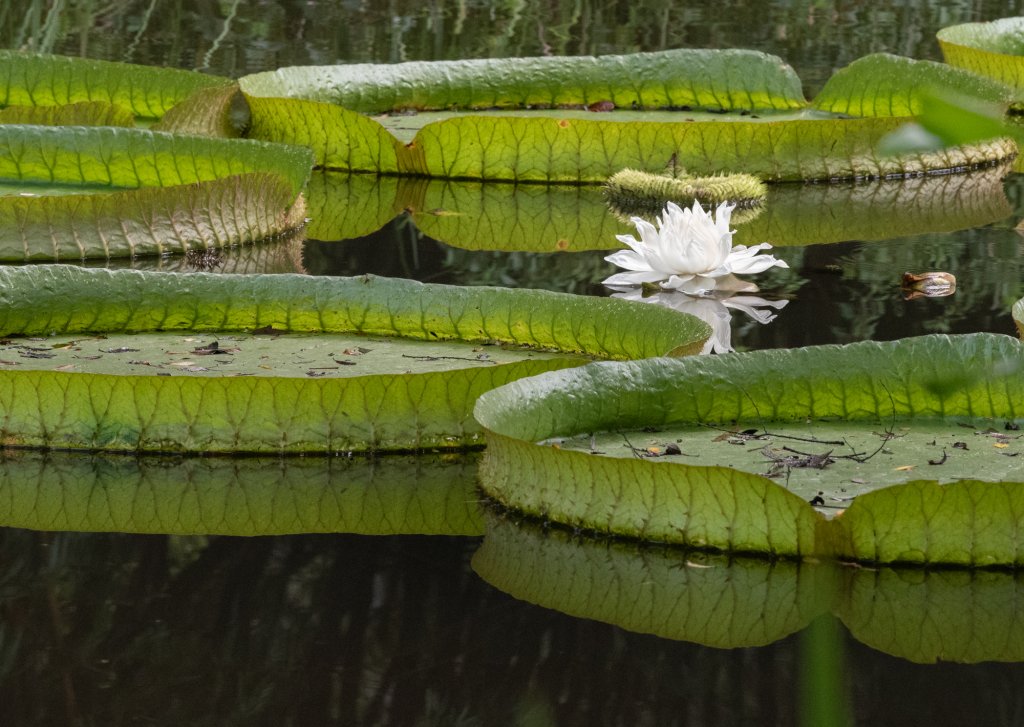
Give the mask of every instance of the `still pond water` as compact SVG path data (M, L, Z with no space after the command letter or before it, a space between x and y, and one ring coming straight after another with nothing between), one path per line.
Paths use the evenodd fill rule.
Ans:
M348 507L350 518L312 528L344 532L250 538L76 532L70 514L67 533L0 528L0 720L9 724L675 725L1024 725L1022 649L1024 585L1015 574L896 573L728 561L671 551L581 541L560 533L518 527L506 516L480 513L474 486L475 455L367 462L135 462L55 456L13 458L0 463L4 495L51 511L62 498L88 500L94 513L134 498L171 496L184 480L181 511L164 532L189 521L188 505L203 489L287 500L312 481ZM551 54L607 53L682 47L746 47L780 55L792 64L812 96L834 70L872 51L938 59L934 31L945 25L1021 14L1021 3L991 0L813 1L526 0L267 2L165 0L8 0L0 5L0 46L180 67L233 76L289 65ZM1015 229L1024 215L1024 181L986 172L910 184L773 189L773 216L749 223L791 265L758 280L777 317L766 325L734 312L731 344L740 350L895 338L932 332L1013 331L1008 306L1024 294L1024 236ZM502 227L447 233L424 213L392 217L389 204L407 192L370 190L339 179L321 179L326 209L367 208L314 230L320 238L184 260L135 261L137 267L352 275L367 273L463 284L497 284L605 295L604 241L528 234L517 250L501 250ZM955 273L959 289L950 297L904 301L898 285L902 271ZM588 191L555 190L529 202L562 221L602 209ZM515 190L451 189L480 199L484 215L517 204ZM978 664L920 664L955 655ZM609 237L628 228L609 219ZM379 211L365 200L387 199Z

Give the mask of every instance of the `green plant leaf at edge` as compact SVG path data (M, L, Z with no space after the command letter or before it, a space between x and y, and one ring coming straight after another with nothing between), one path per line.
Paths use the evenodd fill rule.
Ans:
M398 336L420 340L455 340L526 345L600 357L621 358L697 352L710 331L699 319L628 302L535 291L441 286L369 277L332 279L285 275L251 276L146 273L48 266L0 270L0 332L11 335L87 332L106 333L159 330L220 331L265 329L302 332L351 332L371 336ZM249 376L202 379L179 376L111 375L32 370L0 370L0 435L8 446L188 452L266 452L281 453L458 448L479 443L482 435L470 412L479 393L517 378L580 362L576 356L421 374L358 376L342 379Z
M780 422L814 419L879 420L898 416L942 420L957 417L1018 419L1024 411L1024 388L1018 373L1024 362L1020 344L1009 337L980 334L969 336L930 336L891 343L866 343L673 361L664 360L592 365L513 384L485 395L477 404L476 415L486 431L488 450L480 471L484 491L508 507L572 526L649 540L769 555L835 557L857 561L988 566L1024 563L1024 550L1016 536L1015 502L1024 496L1024 486L1014 483L908 483L859 496L842 516L827 522L802 500L772 480L740 469L603 457L544 444L548 439L590 432L657 427L683 423Z

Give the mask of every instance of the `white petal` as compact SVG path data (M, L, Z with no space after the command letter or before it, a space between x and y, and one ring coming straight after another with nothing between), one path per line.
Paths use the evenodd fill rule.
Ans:
M640 254L643 254L647 248L643 242L635 239L633 235L616 235L616 239L629 247L634 251Z
M651 267L644 256L635 252L626 250L622 250L608 255L603 259L619 267L634 271L651 271Z
M770 249L771 245L766 242L749 248L741 245L735 247L725 262L724 267L728 268L730 272L742 274L758 273L775 266L785 268L789 267L787 263L770 255L758 255L759 250Z

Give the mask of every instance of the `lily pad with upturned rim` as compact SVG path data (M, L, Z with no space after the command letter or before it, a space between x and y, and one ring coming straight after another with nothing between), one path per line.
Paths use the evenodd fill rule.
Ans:
M662 360L590 365L511 384L480 398L475 414L487 432L488 450L480 472L483 490L508 507L565 524L623 536L724 550L796 557L830 557L869 562L991 566L1024 564L1024 549L1016 535L1019 512L1024 512L1024 486L1012 480L988 483L968 479L944 485L925 480L898 485L876 479L873 492L858 495L842 515L828 521L805 500L764 475L764 463L704 466L699 459L668 462L661 457L616 458L562 448L558 439L593 432L716 426L722 429L788 427L802 422L831 421L832 433L845 421L875 424L882 433L891 422L908 421L927 433L930 420L940 429L963 422L975 428L1014 426L1024 414L1024 348L1008 336L980 334L965 336L929 336L888 343L863 343L675 361Z
M522 356L518 362L492 365L475 359L451 370L377 375L367 363L365 375L344 378L322 374L293 377L263 376L258 366L253 376L199 378L156 369L118 375L0 366L0 435L7 446L146 451L286 453L461 448L481 444L481 433L470 412L479 393L516 378L580 363L581 357L626 358L698 352L710 330L699 319L641 304L539 291L452 287L370 277L332 279L290 275L251 276L147 273L48 266L0 270L0 332L7 336L44 337L56 334L104 334L107 354L133 348L130 337L119 339L115 334L151 331L189 331L208 335L238 331L360 334L364 336L396 336L415 340L496 343L556 350L562 356Z

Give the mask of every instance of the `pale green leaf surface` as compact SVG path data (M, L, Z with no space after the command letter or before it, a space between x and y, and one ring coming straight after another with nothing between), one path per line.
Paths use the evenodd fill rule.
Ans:
M921 112L923 94L938 91L969 95L991 103L1003 105L1004 110L1010 99L1010 90L1001 84L960 69L932 61L918 60L887 54L879 53L860 58L834 74L814 99L813 106L819 110L864 117L898 117L915 116Z
M921 512L886 505L886 497L899 497L899 487L862 497L876 498L896 537L885 549L871 550L879 527L856 511L872 512L860 499L826 530L804 500L738 463L735 468L634 458L621 459L562 449L551 439L593 432L708 424L769 428L776 423L826 420L875 422L881 431L892 418L927 422L927 418L1014 421L1024 415L1024 355L1020 343L1010 337L981 334L969 336L930 336L890 343L866 343L682 360L641 361L625 364L596 364L517 383L488 394L477 403L476 416L487 432L489 449L481 471L484 490L508 506L572 525L645 538L735 550L832 555L833 541L865 539L855 552L843 544L834 548L840 556L871 560L903 560L918 547L927 562L1015 563L1018 558L1014 515L992 496L969 508L946 507L955 516L932 531L922 525ZM986 536L971 540L976 521L990 527Z
M966 480L943 485L930 481L920 481L882 489L859 497L835 523L836 555L841 558L860 561L922 565L940 564L980 567L1024 564L1024 536L1020 524L1024 518L1024 483L1016 481L998 482Z
M610 100L617 107L661 108L686 106L715 109L787 109L805 106L800 81L792 69L779 58L755 51L679 49L617 56L548 57L292 67L242 77L242 89L250 95L302 98L333 103L363 114L403 109L496 108L593 104Z
M943 28L936 34L946 62L953 66L965 69L978 75L992 79L1007 85L1014 91L1014 100L1019 103L1024 99L1024 18L1012 17L981 23L968 23Z
M737 648L767 645L805 627L814 617L829 610L835 592L836 574L831 566L713 556L668 548L642 547L635 544L574 538L559 530L542 531L535 527L513 523L487 512L485 539L471 561L474 569L485 581L514 597L577 617L593 619L634 631L721 648Z
M307 147L313 151L316 166L338 171L393 173L401 170L399 160L402 145L375 121L352 111L328 104L296 99L248 97L247 101L251 110L251 125L248 131L249 138Z
M727 123L707 122L680 123L578 121L526 118L462 117L426 125L413 142L423 158L408 170L421 166L421 173L450 178L542 182L599 183L623 168L660 173L672 159L691 174L748 173L769 181L832 180L906 175L939 170L961 170L1015 156L1017 146L1007 141L900 156L880 156L875 149L881 138L906 121L898 118L815 120L769 123L735 121Z
M744 122L749 123L778 123L786 121L817 120L843 118L837 115L813 109L728 113L685 110L637 110L591 111L573 108L552 108L548 109L470 110L454 110L376 115L370 117L404 144L412 142L420 130L429 124L467 117L500 118L549 119L575 121L600 121L604 123L622 123L641 122L678 124L699 122L716 123Z
M21 105L51 106L87 101L102 101L128 108L138 117L157 119L172 107L201 89L232 84L232 80L183 70L68 57L24 53L5 50L0 52L0 106Z
M33 189L47 193L54 187L95 192L98 187L117 190L112 194L9 196L0 198L0 259L7 261L79 259L206 249L257 241L295 229L304 223L304 204L298 196L309 175L312 159L308 149L250 141L216 139L163 133L137 129L0 125L0 179L19 184L23 193Z
M57 106L9 106L0 110L0 124L44 125L53 126L116 126L131 127L135 125L135 117L130 110L102 101L85 101Z
M250 536L308 533L326 533L479 535L483 529L475 491L475 458L446 456L390 457L370 462L360 459L326 458L170 458L68 453L7 452L0 470L0 526L53 531L108 532Z

